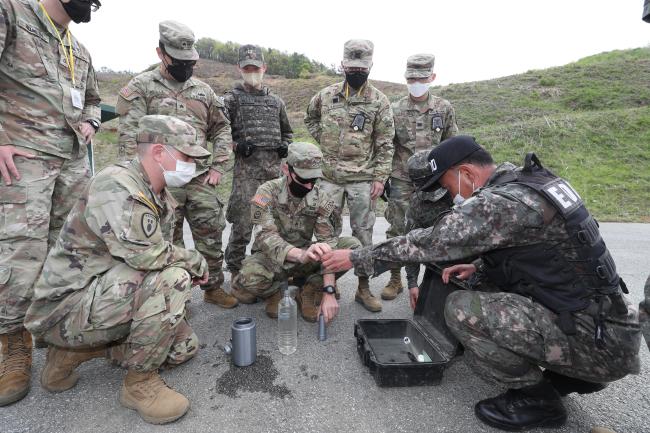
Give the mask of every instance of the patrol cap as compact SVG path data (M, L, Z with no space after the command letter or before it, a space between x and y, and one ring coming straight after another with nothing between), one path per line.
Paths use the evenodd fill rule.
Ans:
M419 189L426 191L434 189L438 181L448 169L456 165L464 160L476 151L483 149L475 140L475 138L467 135L458 135L444 140L430 151L427 158L429 166L429 177Z
M168 55L175 59L189 61L194 60L198 60L199 55L196 49L194 48L195 38L194 34L189 27L179 22L168 20L160 22L159 27L160 41L163 45L165 50Z
M424 184L431 174L431 170L429 165L428 156L430 152L430 149L426 149L415 152L407 161L408 174L411 181L416 187L418 187Z
M416 54L408 57L407 62L405 76L406 79L417 78L429 78L433 73L435 58L433 54L422 53L420 54Z
M264 64L264 58L263 53L260 47L255 45L250 44L246 44L239 48L239 67L242 68L246 66L251 65L261 68Z
M286 162L290 165L298 176L305 179L310 179L322 177L321 163L323 155L320 149L313 144L304 142L294 142L289 144Z
M374 50L374 45L370 40L357 39L347 40L344 46L343 62L342 60L343 67L351 67L370 68L372 65L372 58Z
M182 153L193 158L205 158L211 155L208 150L197 144L197 136L196 131L192 126L185 122L174 117L163 115L147 115L140 118L138 125L138 132L136 136L137 143L157 143L171 146Z

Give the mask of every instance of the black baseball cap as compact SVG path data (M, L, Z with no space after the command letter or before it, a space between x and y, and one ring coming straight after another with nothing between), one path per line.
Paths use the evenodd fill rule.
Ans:
M428 156L429 166L431 174L419 190L424 191L428 191L437 188L436 184L448 169L456 165L464 160L476 151L483 149L475 140L475 138L467 135L458 135L445 140L431 150Z

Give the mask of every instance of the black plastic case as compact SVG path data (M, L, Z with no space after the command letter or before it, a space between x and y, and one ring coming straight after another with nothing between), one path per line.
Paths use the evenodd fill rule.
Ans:
M448 285L442 282L439 268L427 266L412 321L408 319L360 319L355 324L354 334L357 340L357 349L362 361L368 367L378 386L415 386L439 384L445 368L458 352L459 344L447 327L444 320L444 307L447 296L453 291L464 288L460 282L452 280ZM416 357L425 352L432 361L419 362Z

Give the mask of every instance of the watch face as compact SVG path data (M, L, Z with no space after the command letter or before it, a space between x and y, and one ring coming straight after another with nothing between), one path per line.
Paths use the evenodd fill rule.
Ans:
M332 286L327 286L323 288L324 293L333 294L335 293L335 288Z

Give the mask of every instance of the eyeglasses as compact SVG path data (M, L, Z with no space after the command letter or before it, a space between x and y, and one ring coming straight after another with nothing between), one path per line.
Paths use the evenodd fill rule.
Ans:
M101 6L101 4L100 0L78 0L81 1L83 3L90 3L91 5L91 10L92 12L96 12Z
M301 177L294 171L293 167L289 166L289 170L293 176L296 181L304 185L311 184L315 183L318 179L319 178L312 178L306 179Z

